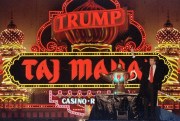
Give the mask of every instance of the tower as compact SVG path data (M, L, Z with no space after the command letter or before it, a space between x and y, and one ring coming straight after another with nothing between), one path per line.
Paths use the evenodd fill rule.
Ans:
M164 93L169 94L169 96L165 96L164 94L159 95L159 105L161 105L163 107L164 104L169 105L177 105L180 103L174 99L179 98L175 96L180 94L180 90L179 85L180 79L178 76L178 65L180 65L180 63L178 63L178 61L180 53L180 32L176 29L174 28L172 23L170 21L169 16L168 14L167 20L163 27L159 30L158 30L156 35L156 39L158 43L157 47L155 47L155 51L160 53L166 57L171 64L172 70L170 78L167 79L162 88L162 92L166 92ZM171 109L175 109L175 106L174 108Z
M23 45L24 38L24 34L21 30L17 29L17 27L13 20L13 16L11 13L11 18L10 22L5 30L3 30L0 34L0 52L2 57L4 58L11 57L18 54L19 53L25 51L25 47Z
M20 88L13 84L10 79L6 78L6 77L3 73L3 67L2 69L3 63L3 62L5 63L11 58L21 52L25 51L25 47L23 45L24 38L24 34L21 30L17 29L17 27L13 20L13 17L11 13L11 18L10 22L5 30L3 30L0 34L0 64L1 68L0 79L0 107L7 110L16 109L20 109L23 107L23 103L27 102L29 98L28 97L28 90Z
M170 78L166 81L166 83L171 84L175 83L179 83L178 80L178 60L180 53L180 32L176 29L174 28L172 23L170 21L169 14L167 17L167 20L163 27L159 30L158 30L156 35L156 39L158 43L158 45L159 46L155 47L155 51L160 53L164 55L172 64L172 68L173 70L171 74L172 74Z
M170 57L174 57L179 55L180 51L180 32L176 29L174 28L172 23L170 21L169 16L168 14L168 18L166 22L163 27L159 30L158 31L156 37L156 39L158 43L158 46L154 49L156 49L156 52L160 52L162 54Z

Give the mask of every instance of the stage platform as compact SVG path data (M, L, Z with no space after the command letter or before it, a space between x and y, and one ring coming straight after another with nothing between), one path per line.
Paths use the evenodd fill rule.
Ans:
M96 95L95 100L95 105L94 105L89 118L89 121L93 121L102 120L102 121L107 120L109 121L112 120L125 121L145 121L143 115L144 117L143 98L136 95L130 94L122 94L114 95L110 94L112 95ZM159 107L156 107L154 115L150 113L150 107L145 110L148 112L148 121L152 121L156 120L161 121L180 121L180 116L168 111L163 109ZM156 114L156 118L155 116Z

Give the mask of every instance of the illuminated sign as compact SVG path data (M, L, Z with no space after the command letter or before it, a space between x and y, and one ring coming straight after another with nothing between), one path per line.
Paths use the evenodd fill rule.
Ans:
M67 30L87 28L92 28L109 27L121 25L125 22L125 12L124 10L120 8L121 9L103 10L95 10L89 11L71 12L57 15L53 20L53 28L55 32L59 32Z
M145 32L143 28L134 18L134 11L123 8L120 4L118 0L107 0L106 2L111 4L113 6L109 7L98 1L89 0L81 1L81 5L76 5L76 0L65 0L62 6L61 11L49 11L49 17L47 21L40 27L37 33L37 39L36 44L32 46L31 50L34 52L66 52L71 51L76 52L83 51L103 51L105 52L114 50L117 52L128 52L132 47L136 51L141 51L146 52L151 50L151 45L146 43L146 36ZM126 33L125 36L120 36L120 33ZM75 7L71 8L71 4L75 4ZM72 44L70 49L68 42ZM125 41L118 41L123 40Z
M62 90L55 91L51 90L49 90L49 103L54 103L57 108L63 108L67 109L68 112L75 115L84 116L86 112L90 112L89 111L95 103L95 95L98 94L110 94L111 92L110 90L104 91L98 91L86 90L88 91L77 90L77 92L73 94L73 91L71 90L64 91Z
M81 104L86 105L87 103L94 104L95 104L95 99L93 98L88 99L84 98L62 98L61 102L62 100L62 104L70 104L68 105L75 104Z
M133 69L137 75L137 80L141 80L142 73L141 69L145 63L147 63L150 56L156 56L160 58L161 66L168 66L171 74L172 69L167 59L157 53L136 53L136 59L132 58L131 53L114 53L116 52L110 53L86 53L23 53L13 58L10 62L6 63L4 68L6 73L5 72L6 77L11 79L13 83L21 87L45 87L56 88L60 87L65 88L113 88L113 86L104 81L100 76L101 73L107 74L112 71L116 69L117 64L121 64L123 69L128 71L130 73ZM133 79L135 75L131 75L130 79Z

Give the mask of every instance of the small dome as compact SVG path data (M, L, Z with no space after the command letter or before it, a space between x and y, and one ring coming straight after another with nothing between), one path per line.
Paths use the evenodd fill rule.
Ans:
M8 26L7 25L7 29L3 30L0 34L0 43L5 45L8 44L23 44L24 38L24 34L21 30L17 29L17 27L14 23L12 17L11 20Z
M180 32L176 29L174 28L172 23L170 22L169 17L167 21L164 25L164 27L157 32L156 39L158 42L158 44L169 44L167 43L172 44L178 44L180 41Z

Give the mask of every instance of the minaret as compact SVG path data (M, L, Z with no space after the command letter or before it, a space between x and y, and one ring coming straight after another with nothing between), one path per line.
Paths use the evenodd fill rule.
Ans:
M23 52L25 51L25 47L23 45L24 38L24 34L21 30L17 29L17 27L15 23L14 22L13 18L13 14L11 11L11 17L10 22L7 26L7 28L0 33L0 52L3 58L8 58L18 54L18 53Z
M171 24L169 14L168 12L167 19L167 20L163 27L161 29L157 31L156 39L158 43L158 45L159 46L155 47L156 52L158 52L165 56L172 64L172 69L173 69L171 77L165 82L168 84L170 84L179 83L178 78L178 71L177 73L178 67L178 60L180 53L180 32L176 29L174 28L172 22Z
M17 28L17 27L13 20L13 15L11 11L11 18L10 22L5 30L3 30L0 34L0 103L4 110L5 109L19 109L23 107L23 103L27 102L29 99L28 94L30 93L25 89L19 88L18 86L12 83L10 79L6 77L7 76L3 74L3 65L5 68L5 64L9 59L18 54L21 52L25 51L25 47L23 47L24 35L22 31L18 29Z
M174 28L172 23L170 21L169 14L168 14L166 23L164 24L163 28L159 29L161 30L158 30L156 37L157 43L158 41L158 45L159 46L155 47L156 52L158 52L166 56L171 57L178 57L180 53L180 32L176 29Z

